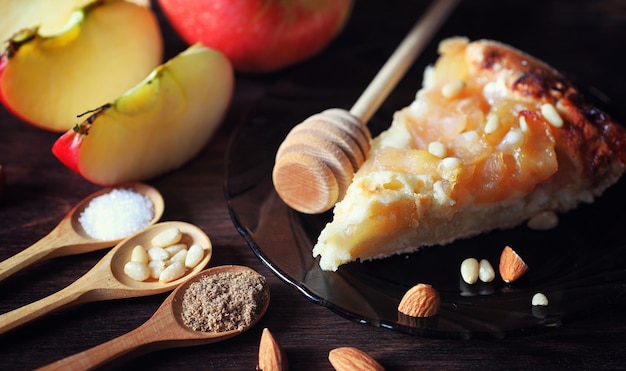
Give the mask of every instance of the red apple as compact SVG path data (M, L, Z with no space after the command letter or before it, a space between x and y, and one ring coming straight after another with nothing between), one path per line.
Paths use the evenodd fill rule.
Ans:
M237 71L253 73L271 72L303 61L318 53L333 40L343 27L351 12L354 0L203 0L159 0L158 2L167 19L183 40L190 44L200 42L209 47L222 51L231 61Z

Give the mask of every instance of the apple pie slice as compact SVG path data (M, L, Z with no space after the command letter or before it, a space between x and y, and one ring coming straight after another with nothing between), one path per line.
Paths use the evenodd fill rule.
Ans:
M439 48L440 58L425 70L423 85L410 105L395 113L391 126L374 139L366 161L355 175L343 200L335 205L333 219L322 231L313 250L323 270L335 270L342 264L357 260L366 261L414 251L424 246L444 244L496 229L513 227L529 220L570 210L582 203L590 203L623 174L626 162L626 131L603 112L590 104L562 74L539 60L502 43L486 40L470 42L465 38L457 37L441 41Z

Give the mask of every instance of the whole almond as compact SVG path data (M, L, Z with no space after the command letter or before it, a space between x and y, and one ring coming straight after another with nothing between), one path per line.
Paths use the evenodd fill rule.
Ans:
M499 272L504 282L509 283L514 282L527 272L529 268L528 266L522 259L510 246L506 246L503 250L500 259L499 268Z
M428 284L419 283L415 285L405 293L398 307L398 311L406 315L413 317L430 317L439 314L440 298L437 290Z
M288 370L288 363L284 351L267 328L264 328L261 335L258 358L257 371L284 371Z
M384 371L384 368L379 363L366 353L354 347L341 347L331 350L329 353L328 359L336 371L352 371L356 370L363 371Z

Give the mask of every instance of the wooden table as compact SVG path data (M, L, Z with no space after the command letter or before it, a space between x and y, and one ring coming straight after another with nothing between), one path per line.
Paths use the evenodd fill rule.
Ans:
M233 226L224 196L224 160L229 138L238 124L247 118L255 103L273 83L280 80L290 70L261 76L239 75L230 111L219 131L199 156L178 170L147 182L162 191L166 204L163 220L182 220L198 225L207 232L213 241L214 253L210 265L241 264L251 266L269 279L273 300L266 315L256 327L236 338L214 345L167 350L138 357L116 366L121 369L181 370L185 369L252 370L256 365L258 345L262 328L268 327L284 347L292 370L317 370L332 369L326 357L331 349L341 346L354 346L368 352L389 370L482 368L487 369L611 369L622 368L626 359L626 301L622 300L567 322L561 327L540 334L510 337L499 340L459 340L416 337L350 321L307 299L295 289L280 280L259 261ZM540 58L622 103L626 78L623 56L626 45L626 6L619 0L564 1L552 0L542 2L465 0L459 6L414 67L420 70L435 59L437 39L455 35L465 35L471 39L490 38L506 42ZM6 171L6 187L0 207L0 259L5 259L38 240L50 231L77 201L100 188L75 175L52 156L50 148L58 136L26 125L3 108L0 112L0 163ZM134 329L149 318L167 295L86 304L56 312L0 337L0 370L32 369L84 350ZM328 54L346 47L374 41L387 43L390 53L427 5L426 1L389 0L384 2L359 1L342 35L323 53L305 63L315 63ZM65 287L93 266L106 252L100 251L78 256L59 258L33 266L0 283L0 314L44 297ZM172 57L185 47L160 16L166 43L166 57ZM413 81L416 91L421 81Z

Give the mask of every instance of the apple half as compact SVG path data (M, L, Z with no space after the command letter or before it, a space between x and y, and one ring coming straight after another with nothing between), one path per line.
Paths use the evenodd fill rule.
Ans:
M221 52L207 48L200 44L194 44L178 55L155 69L140 83L115 100L92 111L84 121L62 135L53 145L52 152L65 165L93 183L108 186L133 181L142 181L164 174L181 166L197 155L210 139L219 126L231 101L234 85L234 73L231 63Z
M43 36L38 28L24 29L17 33L8 41L8 45L0 57L0 100L8 110L23 120L37 127L55 132L64 132L75 124L77 115L104 102L114 99L139 82L152 70L162 62L163 42L157 18L151 8L120 0L98 0L90 3L74 11L65 27L54 35Z
M262 73L271 72L288 67L312 57L323 50L341 31L349 18L353 8L354 0L291 0L287 1L265 0L244 1L222 0L158 0L158 4L166 18L183 40L190 44L200 42L208 47L220 50L230 59L237 71L247 73Z

